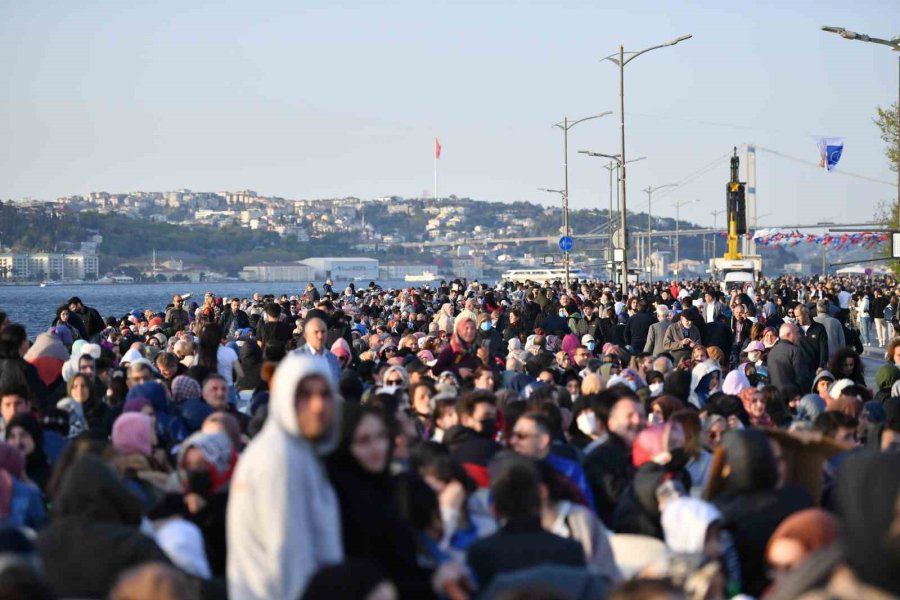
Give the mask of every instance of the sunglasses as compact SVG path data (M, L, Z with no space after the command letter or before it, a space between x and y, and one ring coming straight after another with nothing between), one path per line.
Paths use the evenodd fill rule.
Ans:
M385 380L385 384L388 385L402 385L404 380L400 379L392 379L390 380Z

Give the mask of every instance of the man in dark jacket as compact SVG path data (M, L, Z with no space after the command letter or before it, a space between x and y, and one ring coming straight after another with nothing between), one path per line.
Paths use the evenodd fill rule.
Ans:
M568 565L582 568L585 564L585 554L579 543L545 531L541 525L541 511L540 474L536 466L525 458L512 456L505 456L491 466L491 492L494 509L503 526L495 534L474 542L468 551L467 560L481 588L485 589L496 575L546 564Z
M444 436L444 444L448 447L451 457L462 465L473 480L481 487L487 487L490 479L487 470L488 463L501 448L494 438L496 430L496 399L492 392L476 391L463 396L456 405L460 424L449 429Z
M612 520L615 507L624 491L632 481L635 471L632 461L632 443L645 424L645 412L638 398L630 392L623 392L618 389L612 389L601 393L599 404L607 406L610 410L600 412L600 421L606 413L606 421L602 423L609 436L588 454L584 461L583 468L594 497L598 515L608 527L612 525Z
M68 300L69 311L78 315L83 323L87 337L86 339L91 340L105 329L105 324L101 315L96 309L85 306L79 297L73 297Z
M223 332L228 340L232 340L236 331L250 327L250 321L248 315L244 311L240 309L240 299L235 297L231 299L228 309L223 312L220 322Z
M641 298L638 302L638 311L628 319L625 328L625 339L626 343L634 348L636 353L643 350L646 343L651 326L657 322L655 317L647 312L647 301Z
M261 348L271 343L276 343L284 345L292 338L293 333L292 327L286 322L280 320L281 308L278 304L272 302L265 305L265 321L258 324L257 329L257 339Z
M794 310L800 332L799 347L803 353L807 369L811 373L815 373L817 369L825 367L829 357L829 350L827 333L823 325L812 320L808 306L799 303Z
M800 334L798 328L794 324L785 323L780 327L779 334L780 339L769 352L767 362L770 384L780 388L787 385L795 385L802 390L811 389L812 375L806 366L806 362L799 346Z
M713 346L717 347L725 353L729 352L733 345L733 339L730 327L726 316L719 314L713 321L705 323L701 329L701 339L704 346L709 347Z

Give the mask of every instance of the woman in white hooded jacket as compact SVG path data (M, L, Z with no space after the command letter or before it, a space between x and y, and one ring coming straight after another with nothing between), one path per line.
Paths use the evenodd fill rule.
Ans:
M240 458L232 481L227 516L228 565L227 570L229 597L235 599L274 599L295 600L301 596L311 577L322 567L343 561L339 504L320 458L335 449L339 440L341 400L328 364L322 357L292 354L282 361L274 374L267 422Z

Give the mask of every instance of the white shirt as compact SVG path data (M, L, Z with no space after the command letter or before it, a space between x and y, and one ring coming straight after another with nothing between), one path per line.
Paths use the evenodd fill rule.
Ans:
M217 371L226 381L228 386L234 385L233 372L233 366L235 362L239 360L237 353L229 347L220 345L217 351ZM193 365L197 365L199 358L199 354L194 357Z
M841 309L849 309L849 304L852 298L851 294L845 290L838 293L838 297L839 305Z

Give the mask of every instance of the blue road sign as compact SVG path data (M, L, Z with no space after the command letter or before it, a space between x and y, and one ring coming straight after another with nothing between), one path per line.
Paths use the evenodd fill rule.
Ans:
M569 252L572 250L574 243L572 236L562 236L559 240L558 244L560 249L565 252Z

